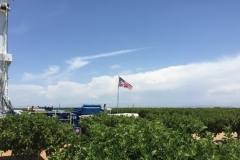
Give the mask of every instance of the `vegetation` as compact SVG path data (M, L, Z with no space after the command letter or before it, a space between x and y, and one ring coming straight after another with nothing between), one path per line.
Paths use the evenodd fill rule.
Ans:
M12 150L12 154L20 158L27 159L31 159L38 156L44 149L49 156L58 148L62 148L66 142L66 138L69 134L73 134L72 131L72 127L64 123L62 123L56 118L52 118L39 114L33 115L26 113L19 115L9 115L5 118L0 119L0 150L6 151L8 150Z
M240 141L232 137L232 132L240 133L240 109L234 108L140 108L122 108L118 111L125 112L139 113L140 118L109 115L105 113L92 116L81 120L82 135L73 134L72 130L72 126L62 123L57 119L47 117L43 115L30 115L25 113L21 115L10 115L6 118L0 120L0 150L13 150L13 154L22 157L36 156L43 150L47 151L50 160L62 160L69 159L73 160L84 159L110 159L118 160L123 159L155 159L160 160L171 159L186 160L203 159L226 160L224 159L237 160L240 156ZM226 137L222 141L214 142L212 138L223 131ZM193 138L192 134L196 134L200 139Z

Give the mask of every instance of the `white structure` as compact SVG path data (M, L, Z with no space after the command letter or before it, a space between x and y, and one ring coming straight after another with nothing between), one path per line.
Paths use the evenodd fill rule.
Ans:
M132 117L132 116L136 118L140 117L139 116L139 114L137 113L118 113L116 114L111 114L114 115L123 116Z
M120 113L116 114L109 114L107 115L114 116L120 116L133 117L138 118L139 116L139 114L137 113ZM92 114L90 115L83 115L79 116L80 119L90 117L88 116L92 116Z
M12 61L12 55L8 53L8 41L7 37L8 33L8 12L10 11L10 7L9 6L10 0L0 0L0 118L4 117L8 111L13 111L13 108L9 99L8 94L8 69Z

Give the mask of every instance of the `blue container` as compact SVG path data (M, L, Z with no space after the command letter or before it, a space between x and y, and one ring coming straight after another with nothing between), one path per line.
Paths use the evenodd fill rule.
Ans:
M82 107L83 108L82 113L82 115L97 114L101 112L101 105L96 104L94 105L95 104L89 105L84 104Z

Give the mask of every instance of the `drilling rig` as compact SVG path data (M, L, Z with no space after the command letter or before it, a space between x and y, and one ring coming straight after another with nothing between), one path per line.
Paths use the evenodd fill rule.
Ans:
M8 94L8 70L10 65L12 61L12 55L8 53L8 41L7 37L8 33L8 17L10 9L10 0L0 0L0 118L2 118L6 116L6 114L10 113L14 113L14 111L10 100Z

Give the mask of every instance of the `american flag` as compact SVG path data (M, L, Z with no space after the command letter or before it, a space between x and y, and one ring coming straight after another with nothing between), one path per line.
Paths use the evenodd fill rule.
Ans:
M127 88L131 90L132 89L132 85L127 82L120 77L119 78L119 83L118 87L122 87Z

